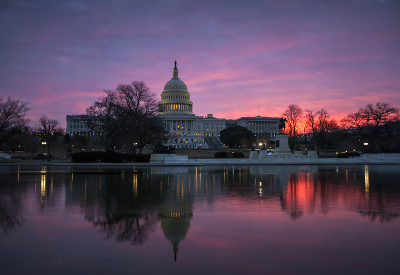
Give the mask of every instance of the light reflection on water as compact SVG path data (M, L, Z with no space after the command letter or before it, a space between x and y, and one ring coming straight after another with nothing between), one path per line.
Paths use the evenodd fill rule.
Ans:
M123 168L125 169L54 167L0 167L0 219L3 233L0 237L0 262L10 273L47 272L69 273L79 271L107 273L141 272L146 273L278 273L336 273L340 272L377 273L398 271L397 257L400 253L400 201L399 166L361 166L228 166Z

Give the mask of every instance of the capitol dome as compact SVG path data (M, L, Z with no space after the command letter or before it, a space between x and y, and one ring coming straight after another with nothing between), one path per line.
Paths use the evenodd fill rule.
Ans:
M187 87L185 83L181 80L178 77L177 79L173 78L171 80L166 83L164 87L164 91L168 90L172 90L176 89L185 90L187 93Z
M187 88L186 84L178 77L178 73L177 64L175 60L175 66L173 70L173 77L165 84L164 89L161 95L161 100L159 103L159 115L172 114L192 114L192 110L193 104L190 100L190 95Z

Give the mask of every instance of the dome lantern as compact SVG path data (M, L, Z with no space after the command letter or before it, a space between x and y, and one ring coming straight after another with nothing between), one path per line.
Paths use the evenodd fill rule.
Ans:
M175 66L173 72L173 78L171 79L179 79L178 74L177 63L175 59Z

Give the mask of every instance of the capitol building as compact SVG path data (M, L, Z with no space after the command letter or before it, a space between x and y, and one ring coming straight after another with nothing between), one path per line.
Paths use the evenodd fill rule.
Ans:
M215 118L212 113L205 116L196 116L193 112L193 103L190 99L190 94L187 85L179 77L176 60L171 79L165 85L159 103L159 115L163 122L167 135L165 145L173 147L177 149L193 149L197 148L210 149L221 149L226 148L219 139L220 131L235 125L241 126L246 128L255 134L258 142L265 144L266 140L273 140L276 135L281 133L279 126L281 117L244 117L236 119ZM72 136L91 136L95 134L87 126L87 120L90 119L87 115L66 115L67 125L66 133Z
M244 117L234 120L222 118L216 118L210 113L206 117L200 116L196 116L193 112L193 103L190 99L190 94L186 84L179 78L176 60L172 76L172 78L165 84L159 104L159 115L162 119L166 130L168 134L166 145L179 149L207 148L218 149L226 148L219 139L220 131L232 126L237 125L245 127L256 135L259 142L264 142L268 139L273 139L276 135L280 133L279 125L281 117Z

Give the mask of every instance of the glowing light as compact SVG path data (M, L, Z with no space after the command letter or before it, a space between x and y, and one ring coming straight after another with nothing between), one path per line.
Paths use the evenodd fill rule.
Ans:
M133 174L133 194L135 198L137 198L138 188L138 176L137 174Z
M41 197L45 197L46 193L46 174L42 174L41 177Z
M367 198L369 195L369 169L368 165L365 165L365 194Z

